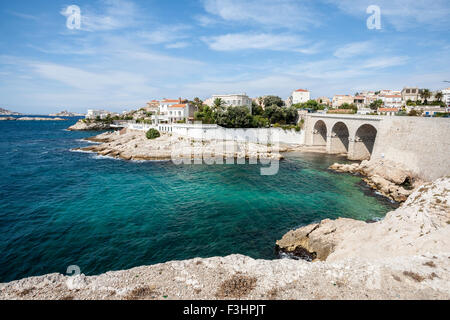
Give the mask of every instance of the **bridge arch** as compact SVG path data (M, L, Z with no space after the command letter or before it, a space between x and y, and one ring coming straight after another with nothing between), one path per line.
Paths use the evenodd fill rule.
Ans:
M367 160L371 157L373 150L377 134L377 129L373 126L369 124L362 124L357 130L355 136L353 150L352 154L348 156L354 160Z
M329 153L334 154L339 154L348 153L349 149L349 138L350 136L349 129L345 123L340 121L333 125L331 132L329 151Z
M313 140L312 142L314 146L326 146L327 144L327 127L324 121L322 120L318 120L315 124L313 130Z

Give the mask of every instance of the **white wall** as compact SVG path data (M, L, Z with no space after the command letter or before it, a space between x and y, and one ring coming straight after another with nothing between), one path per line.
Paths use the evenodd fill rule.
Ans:
M228 140L245 141L259 143L301 144L305 144L305 134L304 130L299 131L291 130L284 130L280 128L253 128L243 129L245 128L231 129L225 128L215 125L187 124L159 124L158 126L154 126L146 124L138 124L128 123L127 128L135 130L147 131L151 128L154 128L162 132L167 132L177 134L195 139L212 140Z

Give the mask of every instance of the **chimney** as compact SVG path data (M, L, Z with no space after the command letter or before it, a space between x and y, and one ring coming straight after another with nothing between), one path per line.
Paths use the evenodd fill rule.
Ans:
M181 105L182 101L182 98L180 96L179 98L179 102Z

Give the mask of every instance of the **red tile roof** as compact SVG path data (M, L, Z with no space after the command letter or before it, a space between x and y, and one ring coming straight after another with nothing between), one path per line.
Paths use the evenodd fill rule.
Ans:
M161 102L166 103L175 103L179 102L179 99L164 99L166 100L162 100Z
M303 89L300 89L296 90L296 92L310 92L307 90Z
M168 107L170 108L182 108L186 107L186 104L175 104L177 105L172 105Z

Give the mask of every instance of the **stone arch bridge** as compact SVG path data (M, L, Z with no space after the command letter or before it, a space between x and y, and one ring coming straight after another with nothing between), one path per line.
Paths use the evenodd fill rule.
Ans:
M383 117L373 116L352 115L338 114L311 114L306 116L305 127L305 144L308 146L322 147L330 154L345 154L351 160L363 160L370 159L372 153L375 145L380 122Z

